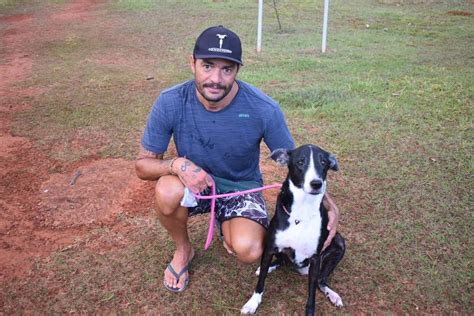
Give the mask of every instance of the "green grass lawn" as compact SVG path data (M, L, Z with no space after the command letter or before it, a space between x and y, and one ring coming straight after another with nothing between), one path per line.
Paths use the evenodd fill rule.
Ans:
M66 37L32 43L36 55L33 75L21 86L45 88L48 92L27 100L33 107L16 115L13 127L14 134L32 139L46 152L61 142L63 150L50 153L54 158L70 163L88 158L89 151L70 145L79 132L96 141L100 156L133 159L151 104L162 89L191 77L187 61L197 35L208 25L224 24L241 35L244 47L244 65L239 78L257 86L280 102L297 143L316 143L337 155L341 171L331 177L330 189L342 212L340 230L347 238L347 254L332 280L348 307L338 311L320 296L319 302L323 313L400 313L473 314L473 171L474 21L472 16L449 14L451 10L474 13L472 1L447 1L425 4L397 4L392 1L330 1L328 52L320 53L323 1L277 1L282 25L279 31L271 0L264 3L263 53L255 53L257 1L182 1L120 0L101 3L89 23L72 23L65 29ZM81 312L88 313L143 313L236 314L251 293L256 281L252 267L237 264L215 245L195 260L191 274L193 288L179 296L166 293L161 286L162 271L173 251L172 244L159 225L146 225L130 237L131 247L100 255L80 246L38 262L36 269L26 280L18 280L3 286L5 310L19 312L41 310L47 313ZM278 271L268 279L267 293L259 310L263 314L303 312L306 289L305 280L292 273ZM68 1L23 1L16 3L0 0L0 14L19 12L21 8L40 14L64 6ZM191 235L199 246L205 239L205 226L196 225ZM134 223L137 219L126 217L123 221ZM110 230L93 232L109 236ZM53 283L61 287L51 289Z

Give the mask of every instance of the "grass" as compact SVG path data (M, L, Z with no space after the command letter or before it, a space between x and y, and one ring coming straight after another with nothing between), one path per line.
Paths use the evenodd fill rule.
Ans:
M155 1L149 0L138 0L140 1L132 0L118 0L113 3L113 8L117 10L130 11L134 11L149 10L155 7L156 5Z
M387 1L333 1L331 7L327 55L319 52L322 3L310 1L279 1L283 30L279 31L273 8L265 3L263 54L254 52L256 32L256 1L112 1L98 7L100 19L68 26L65 37L33 43L37 53L34 75L21 85L46 88L48 93L27 100L33 107L17 115L13 128L15 134L33 139L55 158L68 163L87 158L94 152L103 157L133 158L150 106L161 89L190 77L186 61L198 31L209 25L223 23L242 35L245 64L239 78L256 85L279 101L285 112L297 143L316 143L334 152L340 161L341 172L331 178L330 189L342 211L340 229L347 238L348 252L332 281L348 306L339 313L451 313L472 314L473 202L473 130L474 62L472 17L448 15L450 9L474 13L469 1L453 1L424 5L405 4L398 6ZM108 312L147 313L236 314L254 287L253 267L237 264L216 245L206 252L199 251L191 273L193 287L178 297L165 292L160 284L162 270L172 253L172 245L160 226L136 223L145 215L121 219L137 229L124 235L130 245L102 253L92 252L85 241L65 252L59 252L37 262L35 271L25 279L4 284L4 310L20 312L39 310L49 313L79 312L84 313ZM265 299L259 311L263 314L300 313L306 290L305 280L287 271L279 271L270 277ZM205 221L197 220L192 225L192 239L201 244L205 237ZM117 237L113 230L91 232L90 241ZM32 3L27 1L13 4L0 1L0 8L18 9ZM338 312L324 300L319 299L321 310L327 313ZM96 149L72 146L78 139ZM221 284L239 284L238 292L229 286L222 288ZM49 2L38 6L38 10L50 10Z

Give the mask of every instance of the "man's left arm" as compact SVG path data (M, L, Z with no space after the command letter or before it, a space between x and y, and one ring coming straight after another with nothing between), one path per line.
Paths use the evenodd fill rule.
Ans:
M275 150L280 148L291 149L295 149L295 143L292 137L287 124L283 112L277 105L273 110L273 112L268 119L264 135L264 141L270 150L271 152Z
M340 212L337 206L332 198L329 194L330 193L326 192L323 199L323 203L325 207L328 211L328 224L327 229L329 230L329 234L323 246L323 250L330 245L331 242L336 233L340 214Z

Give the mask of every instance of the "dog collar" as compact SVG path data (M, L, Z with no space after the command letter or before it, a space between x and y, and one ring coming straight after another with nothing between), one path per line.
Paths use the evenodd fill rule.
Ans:
M288 211L284 205L282 205L283 210L284 210L289 217L291 216L290 212ZM296 220L295 218L295 223L297 226L300 222L300 220Z

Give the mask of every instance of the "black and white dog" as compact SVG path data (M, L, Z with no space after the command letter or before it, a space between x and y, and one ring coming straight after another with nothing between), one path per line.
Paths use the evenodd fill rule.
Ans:
M279 149L272 152L272 159L288 167L288 174L283 184L277 200L276 209L265 238L265 244L260 266L257 271L258 281L254 294L241 309L241 314L253 314L261 302L267 273L272 271L282 264L291 264L303 275L309 275L309 281L308 296L306 306L306 315L313 315L315 311L315 299L316 285L324 293L335 306L342 308L343 304L340 296L326 285L328 277L343 257L345 250L344 238L338 232L330 244L322 253L322 247L329 233L327 229L328 219L327 211L322 202L326 189L326 176L329 169L337 171L338 165L335 156L314 145L304 145L293 150ZM271 261L275 255L275 261Z

